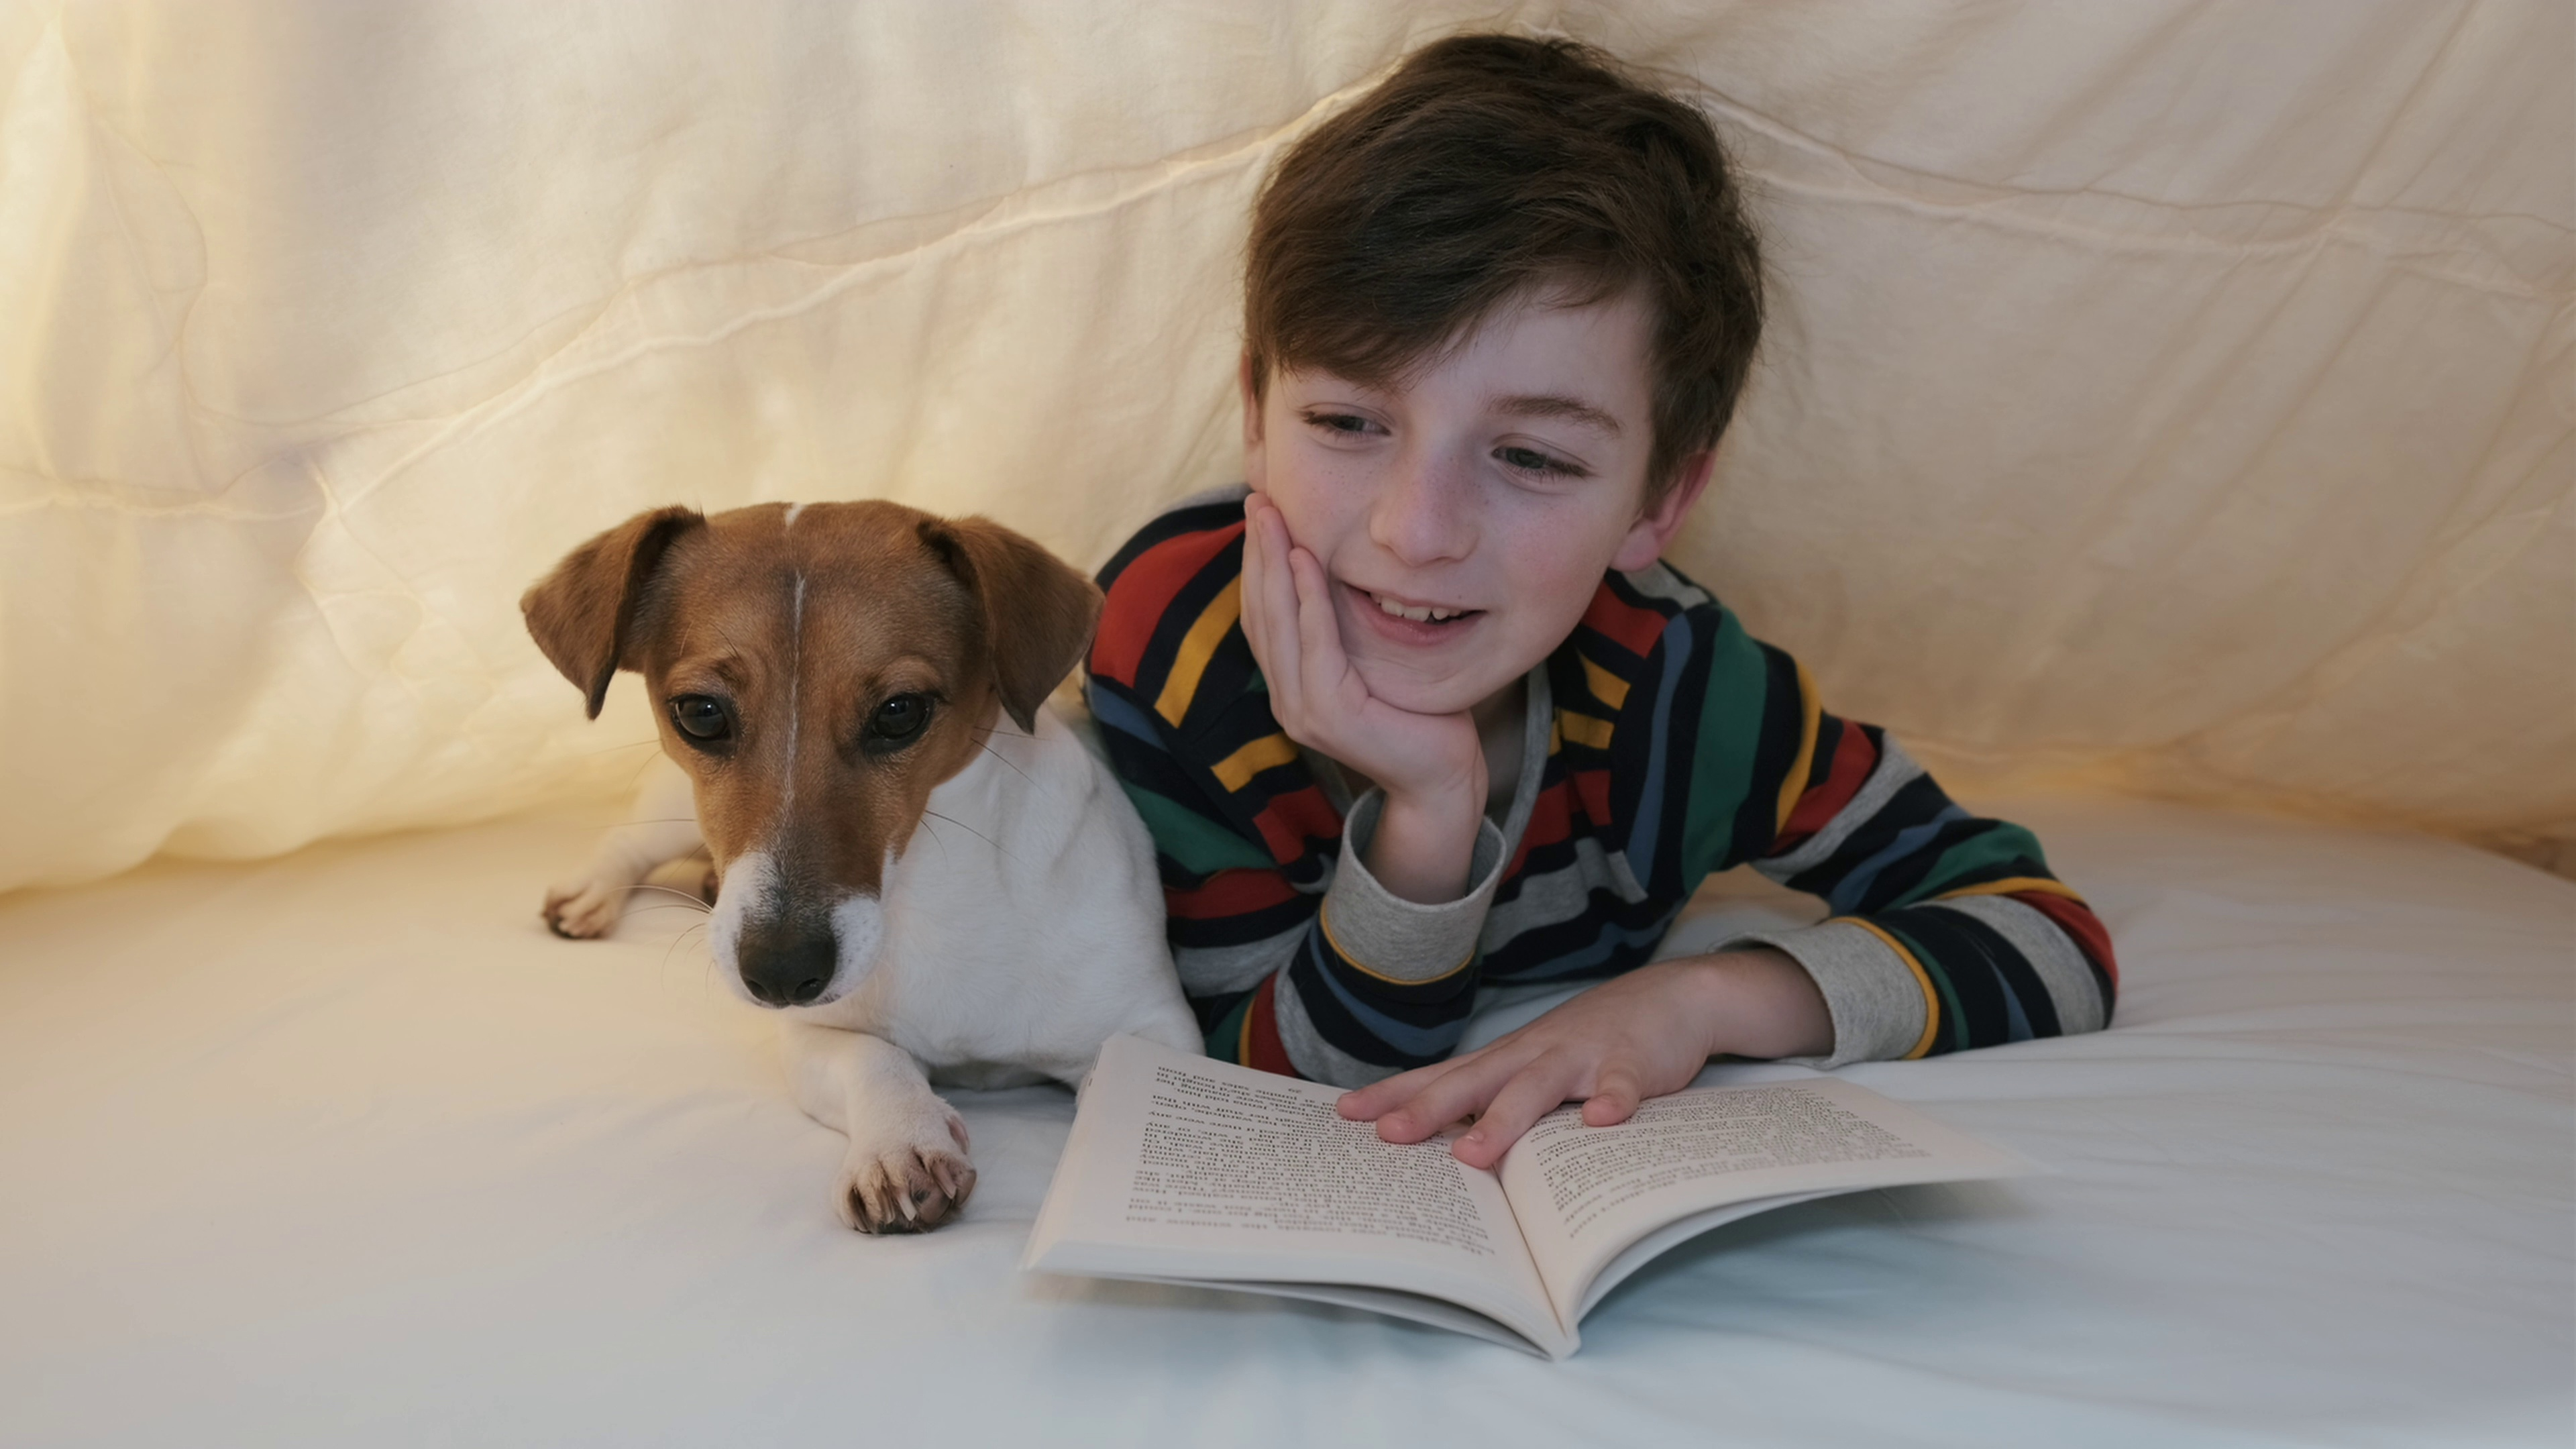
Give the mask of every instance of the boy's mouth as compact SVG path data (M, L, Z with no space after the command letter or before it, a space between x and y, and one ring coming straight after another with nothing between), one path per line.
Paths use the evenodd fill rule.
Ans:
M1428 624L1432 627L1443 627L1447 624L1457 624L1485 613L1483 608L1449 608L1438 603L1417 603L1350 584L1352 592L1378 606L1378 613L1391 619L1403 619L1408 624Z

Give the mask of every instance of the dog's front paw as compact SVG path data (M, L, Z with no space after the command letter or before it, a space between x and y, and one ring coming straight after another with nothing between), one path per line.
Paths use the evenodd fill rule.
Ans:
M606 933L617 924L626 890L611 883L596 879L587 879L553 886L546 892L541 916L556 935L576 939L596 938Z
M946 1111L944 1122L927 1123L928 1131L886 1134L865 1144L855 1138L832 1187L833 1208L846 1226L868 1233L923 1232L956 1217L973 1191L977 1174L966 1154L968 1133L954 1111Z

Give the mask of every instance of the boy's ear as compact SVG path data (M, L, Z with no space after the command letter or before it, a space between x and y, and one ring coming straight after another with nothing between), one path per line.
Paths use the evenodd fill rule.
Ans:
M1715 453L1713 448L1687 455L1672 486L1641 513L1612 560L1611 567L1624 572L1644 568L1661 557L1711 478Z
M632 620L643 593L673 541L705 523L703 515L686 507L668 507L640 514L578 546L522 597L521 606L529 633L550 662L584 693L588 718L597 718L610 684L630 649Z
M979 601L986 647L1002 706L1023 730L1034 731L1036 709L1081 658L1089 643L1104 599L1094 583L1032 540L988 519L973 517L954 520L925 519L918 534Z

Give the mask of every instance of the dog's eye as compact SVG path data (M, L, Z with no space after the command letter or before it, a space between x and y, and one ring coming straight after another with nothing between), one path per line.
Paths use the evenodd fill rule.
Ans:
M732 730L730 718L721 701L706 695L686 695L672 699L668 707L675 726L684 735L695 741L710 743L730 738Z
M908 693L894 696L883 702L872 715L866 731L870 743L881 747L900 746L910 742L922 732L931 714L931 700L925 695Z

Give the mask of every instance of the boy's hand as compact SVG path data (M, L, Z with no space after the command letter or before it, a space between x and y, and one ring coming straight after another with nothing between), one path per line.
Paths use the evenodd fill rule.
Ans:
M1314 554L1292 543L1279 510L1258 492L1247 496L1241 603L1243 629L1267 684L1271 711L1289 737L1369 776L1388 796L1367 856L1371 872L1397 896L1429 904L1462 896L1487 792L1486 763L1471 715L1427 715L1404 710L1373 697L1345 654L1328 579Z
M1804 969L1782 952L1758 949L1649 964L1590 989L1508 1036L1470 1054L1405 1073L1340 1097L1337 1107L1344 1119L1376 1121L1381 1139L1399 1144L1423 1141L1471 1113L1479 1120L1452 1145L1452 1156L1472 1167L1492 1168L1530 1125L1565 1101L1582 1100L1584 1122L1601 1127L1626 1120L1644 1099L1686 1087L1711 1056L1724 1053L1769 1057L1828 1053L1834 1032L1822 998Z

